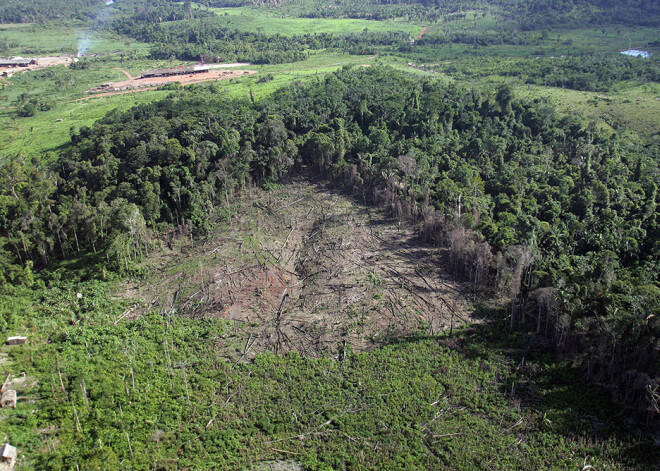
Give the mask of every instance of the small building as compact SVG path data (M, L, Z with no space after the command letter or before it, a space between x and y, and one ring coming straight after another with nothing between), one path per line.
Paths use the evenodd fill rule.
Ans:
M177 67L158 69L153 69L145 71L140 78L157 77L161 77L181 75L200 73L208 72L211 68L207 65L197 65L193 66Z
M3 392L1 397L0 404L2 408L14 407L15 409L17 402L17 394L15 390L8 390Z
M15 447L5 442L0 449L0 470L5 469L12 470L15 464L17 456L17 451Z
M12 336L14 337L9 337L7 340L7 344L10 345L16 345L25 344L27 341L27 337L19 336Z
M11 67L13 68L18 67L27 67L35 64L38 62L34 59L28 58L22 58L19 57L15 58L0 58L0 67Z

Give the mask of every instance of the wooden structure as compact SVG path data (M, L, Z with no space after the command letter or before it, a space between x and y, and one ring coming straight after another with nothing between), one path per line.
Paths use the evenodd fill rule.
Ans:
M13 446L5 442L0 449L0 471L9 471L13 470L17 457L17 449Z
M5 58L0 58L0 67L27 67L35 64L38 62L34 59L28 58L13 58L9 59Z
M177 75L182 75L200 73L208 72L211 68L207 65L196 65L194 66L176 67L160 69L153 69L145 71L140 78L157 77L161 77Z
M14 337L9 337L7 340L7 344L10 345L16 345L25 344L27 341L27 337L19 336L12 336Z
M4 408L12 407L16 408L17 398L17 394L15 390L7 390L2 393L0 404L3 409Z

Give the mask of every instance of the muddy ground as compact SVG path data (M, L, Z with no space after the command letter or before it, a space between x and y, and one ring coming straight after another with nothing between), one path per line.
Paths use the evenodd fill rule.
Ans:
M150 308L166 314L187 317L219 317L233 322L239 339L231 355L246 359L265 349L277 352L295 350L305 355L341 354L348 346L357 350L368 349L411 334L434 334L462 323L475 321L468 286L454 281L444 270L443 251L422 242L412 229L399 224L383 211L357 203L353 199L322 184L296 180L271 191L253 190L239 199L217 203L232 216L205 240L191 242L184 229L162 237L161 246L146 262L150 274L145 281L121 285L118 295L137 301L125 314L125 318L136 317Z

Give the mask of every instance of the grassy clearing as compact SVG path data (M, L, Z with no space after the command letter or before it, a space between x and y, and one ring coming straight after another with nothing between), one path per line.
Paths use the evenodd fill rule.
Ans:
M514 89L517 96L532 99L542 97L548 99L560 114L578 113L595 118L600 127L610 129L630 129L646 139L658 134L660 127L660 84L654 83L620 83L615 91L607 92L593 92L573 90L562 88L521 83L514 79L497 76L488 77L467 81L466 85L478 88L486 87L494 90L500 83L509 83Z
M465 17L461 17L454 14L444 15L441 20L427 25L429 32L436 32L440 31L445 32L484 32L497 30L507 26L512 26L509 21L503 19L499 15L484 11L465 11L460 14L465 14Z
M147 92L95 98L87 100L58 103L50 110L37 113L34 117L13 119L5 113L0 115L0 159L16 156L37 156L49 151L55 151L69 142L71 128L78 129L83 126L89 126L112 110L117 109L126 110L137 104L154 101L167 95L167 91L152 91ZM48 160L56 157L52 155Z
M105 31L98 34L90 34L89 25L83 22L53 22L46 25L32 24L0 24L0 55L35 55L76 54L78 50L78 44L80 39L85 36L89 37L88 52L96 54L101 53L107 53L121 50L127 53L134 52L143 52L148 50L149 45Z
M227 94L232 97L239 97L243 98L249 96L251 89L256 99L265 97L282 87L291 86L293 81L307 82L321 79L325 74L333 72L346 66L361 66L365 67L379 65L386 65L416 75L427 77L432 76L440 80L450 80L447 76L429 71L420 70L409 67L405 59L391 55L372 55L368 56L331 53L326 53L322 51L316 51L308 60L287 64L252 66L248 67L260 72L256 75L227 82L220 82L220 86L227 90ZM272 80L259 82L266 74L272 76Z
M548 97L560 112L565 113L579 112L589 116L594 116L613 127L621 127L634 130L641 136L645 138L658 134L660 127L660 84L652 83L651 84L637 85L612 93L586 92L530 85L521 85L516 87L516 92L519 96L538 97Z
M246 96L249 92L249 88L253 90L255 98L265 97L283 86L290 86L292 80L301 81L308 81L322 78L324 74L329 73L349 65L372 65L379 60L378 56L363 56L339 54L328 54L319 52L308 59L297 63L249 67L259 71L257 75L246 78L236 82L237 87L227 86L230 95ZM267 82L258 82L267 74L272 75L273 79Z
M89 88L108 82L125 80L125 75L117 68L123 68L133 75L138 75L147 68L169 65L170 62L159 61L129 60L121 61L118 56L109 56L105 58L89 59L89 68L72 70L64 66L59 66L16 74L12 78L0 80L0 104L0 156L6 157L20 155L36 155L49 150L53 150L68 142L71 127L77 129L82 126L88 126L114 108L127 109L136 104L152 101L165 96L167 92L152 91L106 97L91 98L77 101L81 98L88 97L84 92ZM22 95L30 99L34 98L51 107L46 111L37 111L33 117L15 117L15 106Z
M224 26L239 30L261 32L268 34L279 34L287 36L320 33L328 33L339 34L364 32L364 30L384 32L389 31L408 33L415 36L421 32L422 26L399 19L384 21L352 19L319 19L286 17L281 13L260 9L245 7L237 8L211 8L218 16L218 21Z

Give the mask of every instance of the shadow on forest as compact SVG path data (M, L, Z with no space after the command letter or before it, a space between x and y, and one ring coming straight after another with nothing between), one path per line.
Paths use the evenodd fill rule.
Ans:
M477 361L480 365L499 358L498 364L507 365L504 375L500 379L500 392L505 396L510 407L519 408L522 413L541 413L546 424L556 433L596 446L607 440L623 441L631 436L636 437L635 444L626 450L625 457L630 463L639 463L641 467L635 469L644 469L643 465L660 459L659 449L654 444L652 436L645 432L649 424L635 423L627 413L611 401L605 391L588 383L579 370L565 361L556 358L555 353L530 332L520 332L508 333L502 321L491 317L491 321L483 324L467 326L459 329L451 336L446 332L437 336L417 335L393 339L387 344L395 347L431 341L455 352L468 361Z

